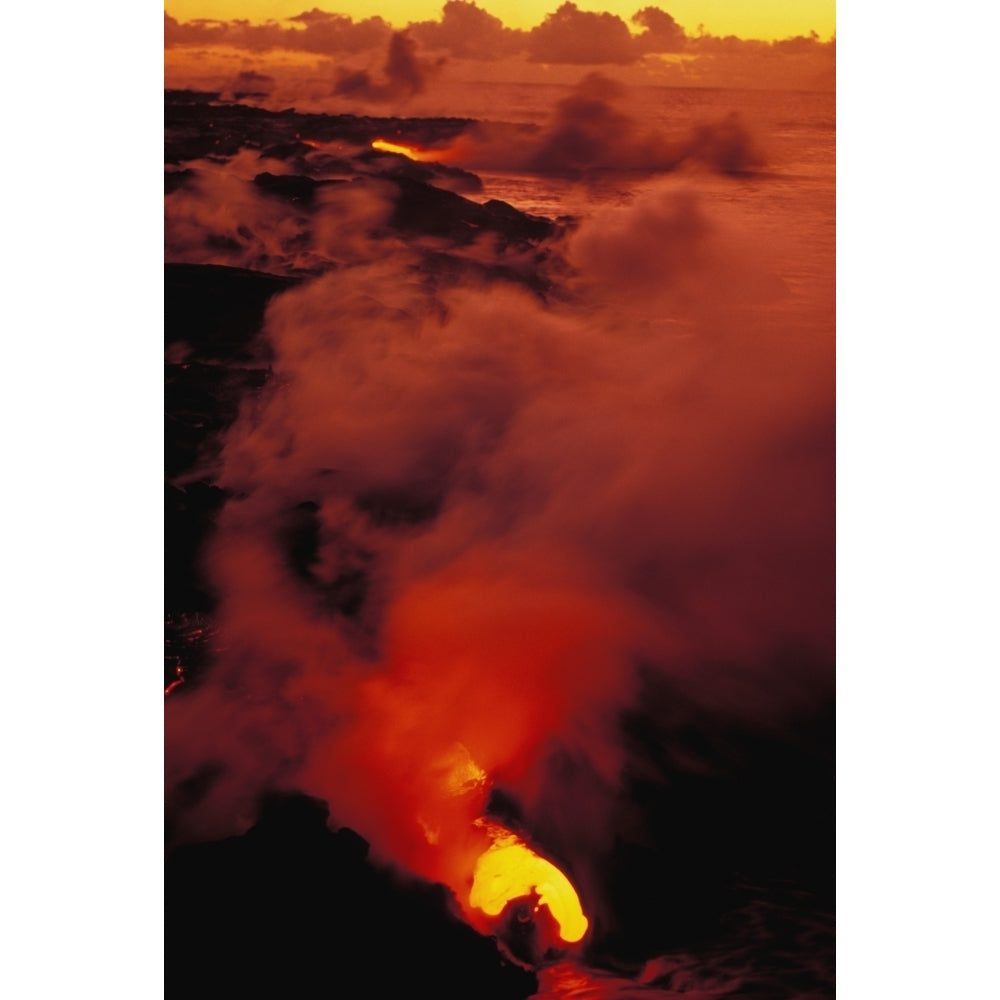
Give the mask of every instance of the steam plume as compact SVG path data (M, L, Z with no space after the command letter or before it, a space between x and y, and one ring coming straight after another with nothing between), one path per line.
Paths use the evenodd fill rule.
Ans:
M374 184L371 214L321 210L327 240L351 248L340 267L273 299L265 320L275 376L232 426L213 474L228 496L206 559L219 600L219 640L213 672L172 706L167 719L169 801L179 835L217 836L248 825L261 790L295 786L329 801L334 819L361 832L379 856L462 891L483 841L471 823L503 793L526 828L541 832L587 888L599 885L591 866L628 821L618 790L630 749L620 730L622 714L635 708L648 676L678 690L677 711L716 713L745 725L778 730L828 687L832 639L832 365L821 324L803 338L803 315L749 247L708 213L696 190L665 182L625 207L607 208L550 246L553 293L544 298L512 280L469 275L429 283L420 246L368 239L392 191ZM267 198L244 187L246 217L267 218ZM474 251L502 262L502 251L484 240ZM786 667L788 648L809 651Z
M372 102L388 102L407 98L422 93L426 87L428 75L433 71L434 65L417 57L417 44L406 32L394 32L390 38L387 58L383 70L385 82L376 82L366 70L340 74L334 89L335 94Z

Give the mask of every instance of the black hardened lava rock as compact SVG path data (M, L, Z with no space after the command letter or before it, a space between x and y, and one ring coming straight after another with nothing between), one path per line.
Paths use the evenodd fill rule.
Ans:
M325 804L303 795L272 796L262 804L257 822L245 835L216 842L176 847L168 856L165 868L165 997L323 997L375 1000L399 996L426 996L441 1000L522 1000L537 991L537 976L502 957L494 940L478 934L456 915L454 901L445 887L403 878L370 862L365 841L349 829L331 830Z
M457 244L466 244L487 233L495 234L506 244L537 242L554 234L555 228L549 220L524 214L503 202L492 200L482 205L450 192L401 176L395 176L390 179L399 189L390 223L393 228L422 235L443 238Z
M237 417L244 398L264 388L269 376L269 351L259 336L267 303L275 295L299 283L296 279L223 266L167 263L164 282L165 316L164 454L165 488L164 523L165 687L181 678L192 681L209 660L210 616L216 601L202 564L203 549L226 497L205 467L220 448L222 435Z
M262 325L266 305L274 295L300 283L296 278L258 272L241 268L206 264L167 263L165 267L164 290L164 319L165 345L183 344L191 348L197 361L255 362L260 360L261 345L255 342Z

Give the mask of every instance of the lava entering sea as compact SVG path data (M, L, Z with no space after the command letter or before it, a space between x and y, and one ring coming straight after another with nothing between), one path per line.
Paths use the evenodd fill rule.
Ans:
M615 91L592 79L562 93L552 116L521 149L471 121L271 112L187 93L167 105L166 245L168 621L172 622L165 685L168 979L170 995L308 995L343 969L362 970L363 994L523 1000L538 990L635 989L820 996L829 991L834 643L834 402L830 212L823 183L746 176L752 145L714 93L711 116L685 123L698 141L650 140L614 110ZM560 183L573 212L529 215L464 170L481 160L514 192Z

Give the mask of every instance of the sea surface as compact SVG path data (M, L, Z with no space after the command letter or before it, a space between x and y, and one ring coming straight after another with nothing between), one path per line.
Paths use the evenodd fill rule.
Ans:
M824 249L832 249L835 206L836 132L836 95L829 92L660 87L633 87L625 89L619 108L640 126L680 139L699 126L723 120L734 114L750 133L765 161L759 178L735 187L725 177L711 186L726 203L741 206L763 218L804 212L803 227ZM439 113L485 121L498 121L543 126L575 89L566 85L540 85L470 83L446 102L412 107L413 113ZM613 200L628 201L649 182L626 174L594 186L553 179L479 172L491 197L502 198L524 211L551 216L576 212Z
M686 169L667 175L624 171L596 173L582 181L548 175L476 171L484 186L480 200L502 199L526 213L555 218L562 216L584 217L607 205L628 205L649 190L671 184L696 191L705 213L744 236L755 252L789 288L797 305L814 309L806 325L827 330L833 317L835 290L836 232L836 94L829 92L660 87L627 87L616 107L639 127L680 141L699 128L734 118L748 134L762 162L759 168L738 176ZM414 106L412 113L435 113L544 127L575 89L565 85L470 83L446 102Z

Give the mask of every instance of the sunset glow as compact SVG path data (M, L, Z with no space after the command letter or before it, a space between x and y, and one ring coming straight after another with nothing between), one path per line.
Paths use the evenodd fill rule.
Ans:
M808 34L815 30L824 40L835 33L835 3L831 0L803 0L792 5L778 0L727 0L725 4L707 3L703 0L665 0L656 5L669 13L692 35L701 24L707 33L770 40ZM356 20L380 16L399 29L413 22L439 19L445 0L386 0L376 3L366 0L333 0L320 4L307 3L302 0L171 0L165 6L166 12L182 21L203 18L226 20L244 18L256 23L287 18L317 6L322 10L347 14ZM508 27L527 30L542 23L564 0L479 0L477 6L498 18ZM613 13L628 23L633 14L647 5L641 0L575 0L577 8L584 11Z
M217 6L202 7L192 4L167 9L165 24L165 76L167 88L211 90L264 102L274 110L307 102L310 110L342 110L344 105L402 103L431 98L461 102L468 83L508 82L572 84L593 67L613 68L617 79L632 85L718 87L831 91L835 85L835 25L832 5L726 5L715 22L713 10L637 5L631 0L611 4L562 1L549 10L532 6L493 10L469 0L453 0L425 10L418 4L299 10L299 4L235 10L216 0Z

